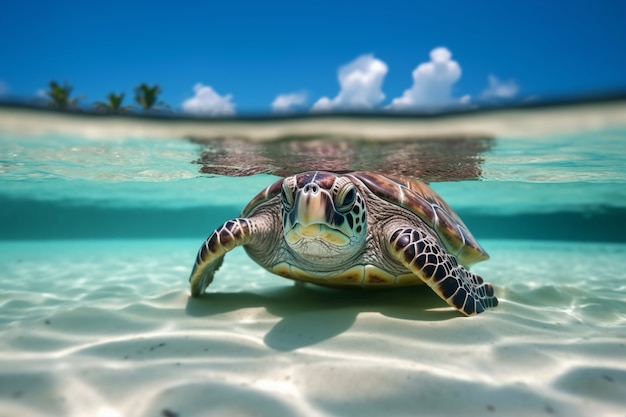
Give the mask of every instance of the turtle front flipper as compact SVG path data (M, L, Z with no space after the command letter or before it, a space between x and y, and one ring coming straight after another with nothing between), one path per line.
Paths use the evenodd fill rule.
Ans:
M201 295L209 284L212 282L214 274L222 264L225 254L235 247L247 244L251 241L253 229L251 219L243 218L238 218L228 221L214 231L206 240L198 252L194 266L189 279L191 290L191 296L194 297Z
M455 256L448 253L434 237L413 227L399 228L392 231L388 242L391 251L411 272L415 274L437 293L443 300L467 316L473 315L483 312L486 308L495 307L498 303L492 285L486 282L479 276L470 272L466 268L459 264Z

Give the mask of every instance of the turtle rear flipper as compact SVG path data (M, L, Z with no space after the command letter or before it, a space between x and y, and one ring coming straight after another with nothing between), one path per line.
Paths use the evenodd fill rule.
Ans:
M249 243L252 237L252 230L250 219L243 218L239 218L228 221L218 228L208 237L199 250L189 279L191 290L191 296L194 297L201 295L209 284L213 281L214 274L219 268L223 262L225 254L236 246L240 246Z
M493 286L486 282L479 276L472 273L458 263L456 257L440 249L440 245L433 237L413 227L397 228L390 234L389 243L391 251L407 268L421 279L445 301L451 306L468 316L479 314L488 308L497 306L498 301L494 294Z

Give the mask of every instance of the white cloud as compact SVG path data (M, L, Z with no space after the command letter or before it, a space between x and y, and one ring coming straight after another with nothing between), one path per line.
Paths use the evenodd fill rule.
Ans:
M350 110L369 110L386 98L381 89L384 78L388 72L388 68L386 64L372 55L368 54L359 57L353 61L339 68L338 75L340 86L340 90L337 96L332 99L325 97L320 98L312 107L311 111Z
M183 102L182 108L185 112L197 115L220 116L235 115L235 104L231 101L233 97L230 93L221 97L212 87L197 83L193 88L195 93L194 97L188 99Z
M494 75L490 74L488 77L489 83L489 87L482 92L481 97L488 99L505 99L514 97L519 92L519 86L512 80L504 82L495 77Z
M458 63L452 59L452 54L447 48L443 47L434 48L430 53L430 61L421 64L415 68L412 74L413 78L413 86L405 91L401 97L395 98L388 107L395 110L404 110L428 107L440 107L467 102L470 98L464 96L461 100L453 98L452 93L452 86L460 79L462 71Z
M307 98L306 93L300 92L295 93L283 94L277 96L271 104L273 111L277 113L287 113L295 111L295 108L305 105Z

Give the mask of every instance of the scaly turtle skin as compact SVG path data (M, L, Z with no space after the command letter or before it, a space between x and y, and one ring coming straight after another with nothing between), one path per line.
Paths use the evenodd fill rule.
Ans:
M200 296L211 282L226 253L236 246L243 246L252 259L269 271L287 278L328 286L343 287L384 287L412 285L426 283L446 302L468 316L477 314L498 304L491 285L468 270L470 265L488 259L488 255L449 206L427 184L369 172L357 172L343 175L320 171L311 171L285 178L276 182L257 195L244 209L240 218L230 220L213 232L199 250L190 278L191 296Z

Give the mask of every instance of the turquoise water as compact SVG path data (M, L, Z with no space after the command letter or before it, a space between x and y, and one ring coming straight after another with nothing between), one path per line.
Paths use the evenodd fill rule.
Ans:
M187 279L197 248L215 227L236 216L248 200L278 177L268 174L234 178L201 173L200 159L207 145L179 138L96 138L71 134L24 135L0 131L0 402L1 415L166 415L168 410L181 416L224 413L288 415L376 414L382 410L408 416L418 406L428 414L581 415L622 415L626 405L626 234L626 128L609 126L572 133L533 137L497 137L476 161L481 171L474 180L431 183L432 187L448 201L492 256L474 269L495 286L501 306L474 319L461 318L426 290L350 293L298 287L255 266L240 249L228 255L208 299L188 300Z
M279 177L264 174L237 178L202 174L197 161L204 147L184 140L116 139L89 139L73 136L43 135L38 137L3 134L0 144L0 217L7 225L0 233L0 239L115 238L201 237L225 220L235 217L251 197ZM481 173L478 181L437 182L431 184L472 228L475 234L487 238L534 238L558 240L626 242L626 236L618 231L626 209L626 130L613 129L541 138L497 139L491 149L482 155Z

